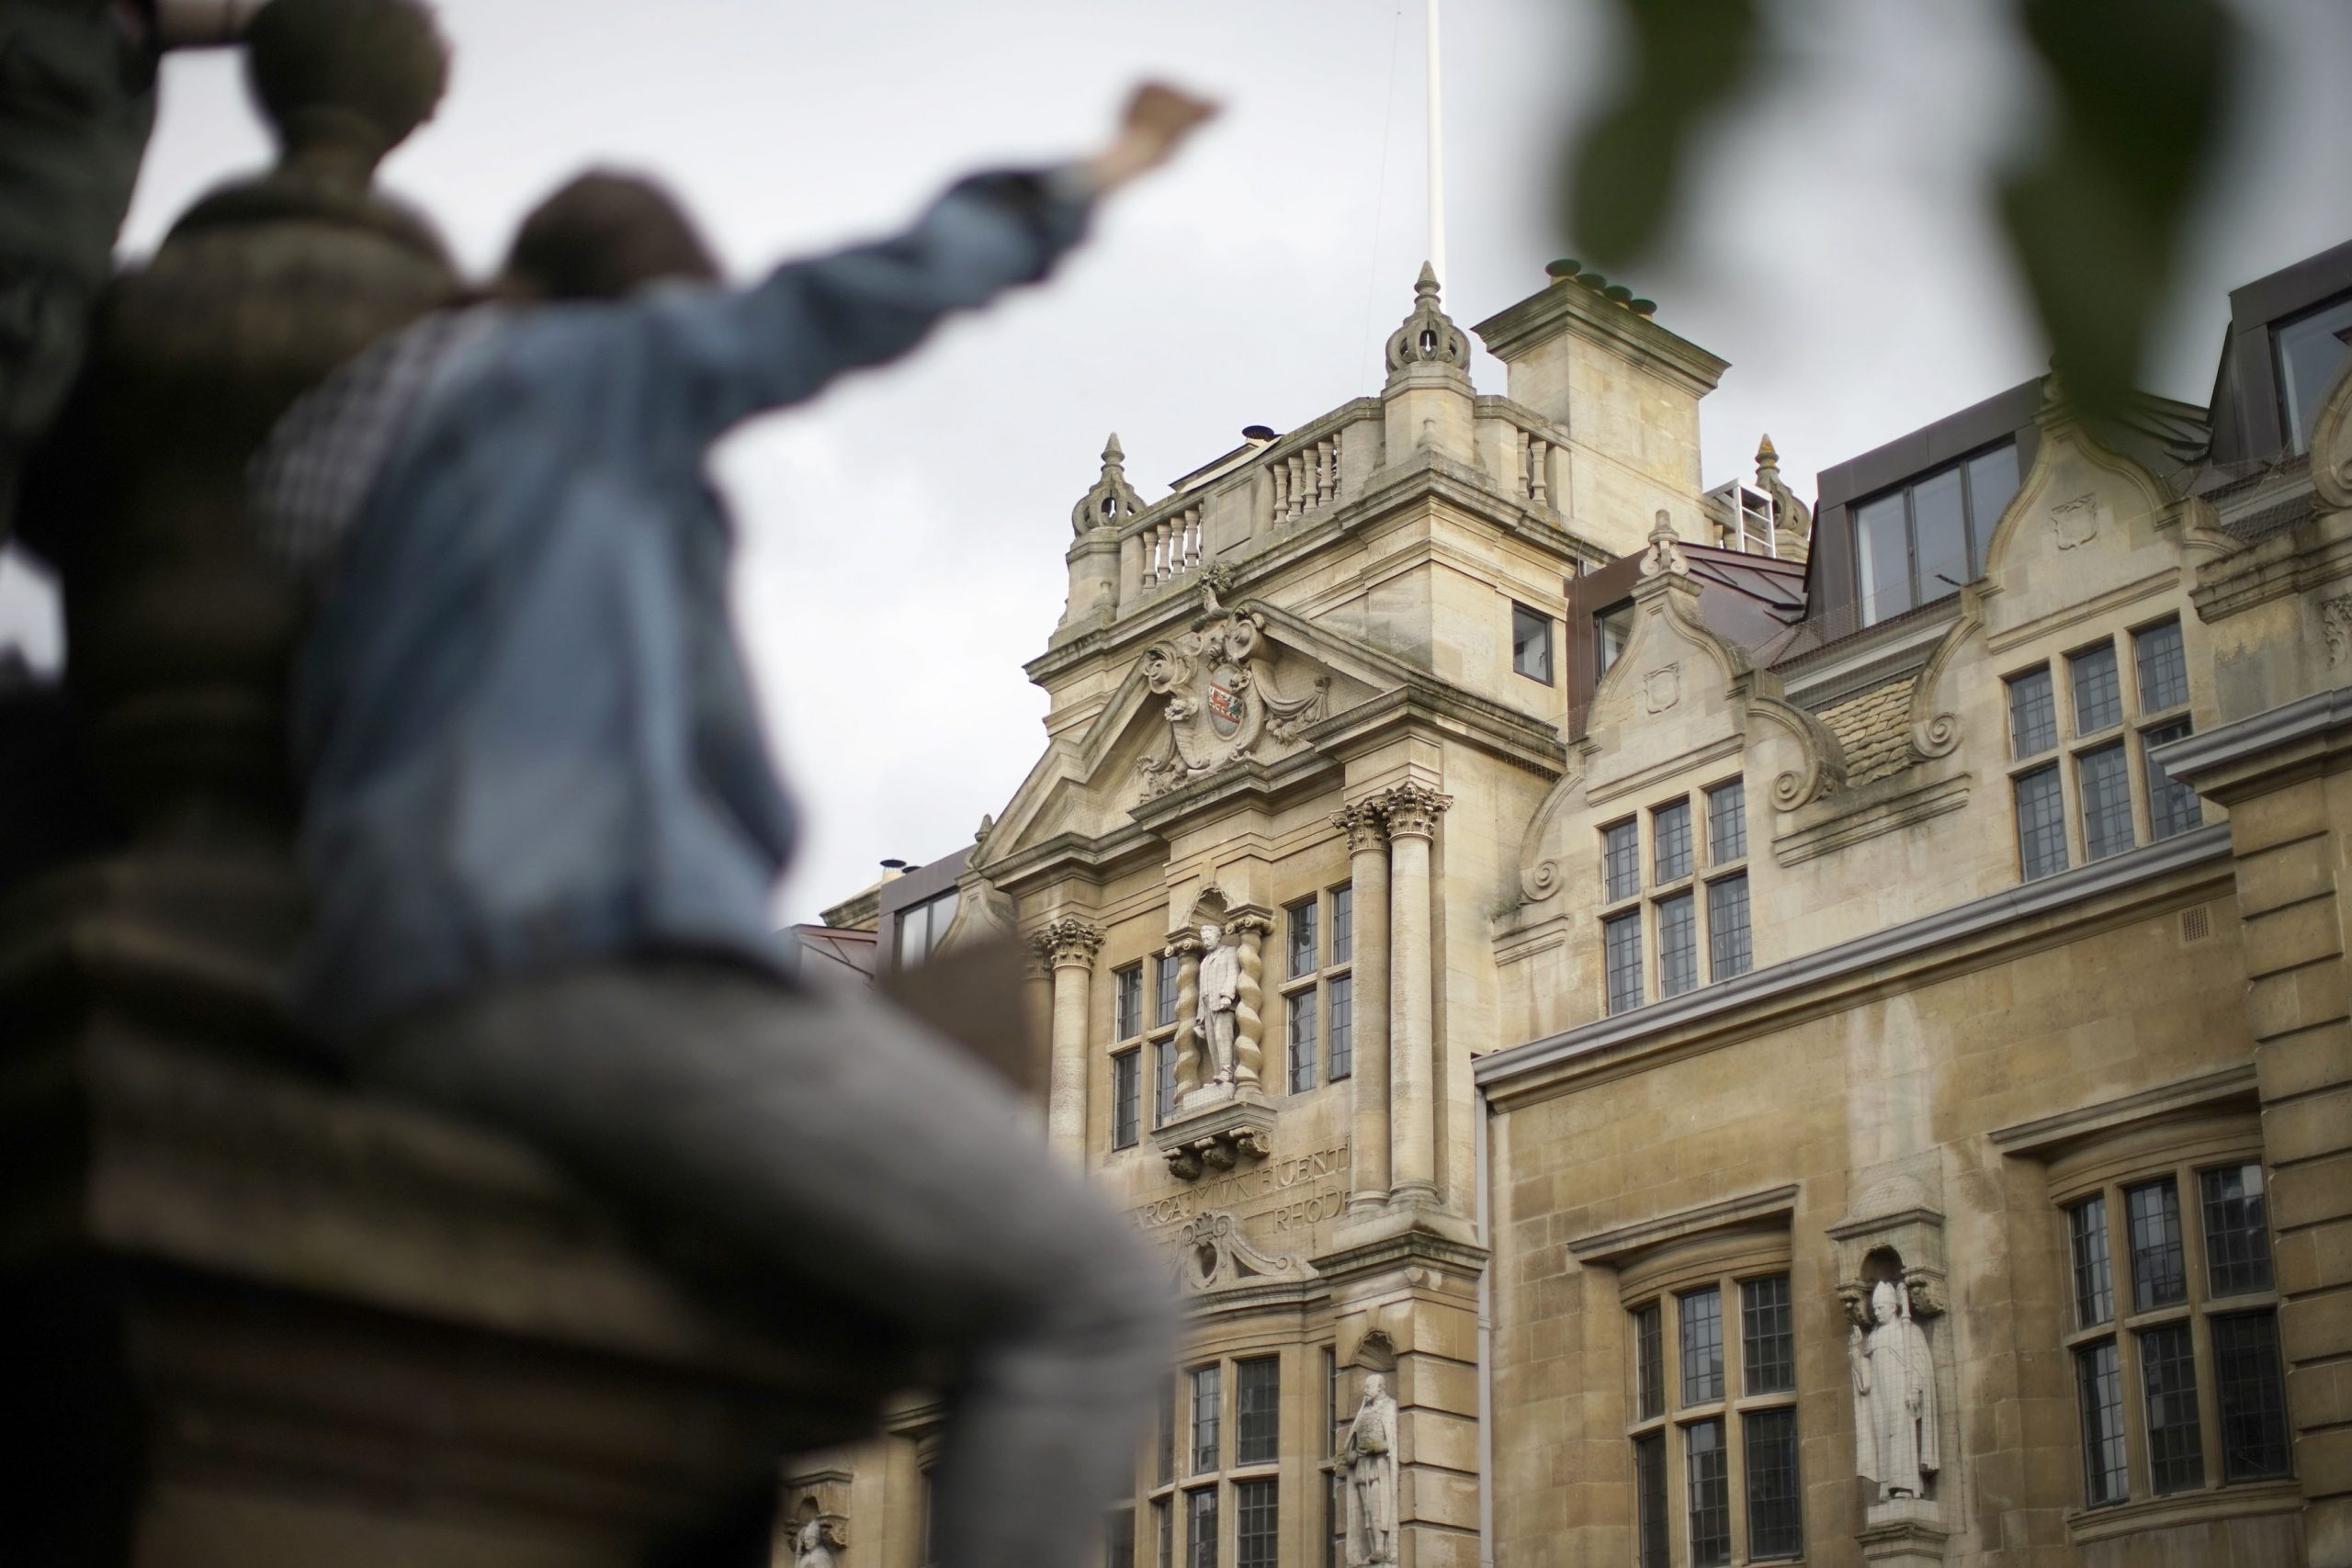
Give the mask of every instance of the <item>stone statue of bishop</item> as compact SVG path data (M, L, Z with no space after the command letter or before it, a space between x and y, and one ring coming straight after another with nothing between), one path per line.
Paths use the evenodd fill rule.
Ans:
M1882 1280L1871 1291L1868 1325L1857 1323L1850 1332L1849 1349L1856 1399L1856 1434L1859 1473L1877 1483L1882 1497L1925 1496L1928 1480L1939 1468L1939 1417L1935 1370L1926 1336L1912 1315L1908 1292L1900 1282Z

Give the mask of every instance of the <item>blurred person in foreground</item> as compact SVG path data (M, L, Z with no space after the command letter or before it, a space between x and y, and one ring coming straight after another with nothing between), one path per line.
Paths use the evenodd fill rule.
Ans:
M1070 1568L1126 1480L1151 1392L1172 1354L1173 1307L1136 1235L1047 1151L1008 1085L885 1003L804 991L782 968L768 905L793 840L793 815L772 773L725 602L731 530L703 468L708 446L737 422L810 398L841 372L903 354L941 317L1042 277L1083 231L1093 202L1158 164L1213 110L1168 87L1145 86L1108 149L1084 164L963 180L897 238L780 267L756 287L729 290L691 224L655 186L606 174L576 180L525 222L493 299L427 318L362 355L289 411L254 463L252 509L266 547L316 589L290 706L316 924L295 976L296 1013L360 1078L528 1135L652 1224L701 1234L778 1287L812 1273L924 1341L956 1352L956 1416L937 1481L936 1540L948 1568Z

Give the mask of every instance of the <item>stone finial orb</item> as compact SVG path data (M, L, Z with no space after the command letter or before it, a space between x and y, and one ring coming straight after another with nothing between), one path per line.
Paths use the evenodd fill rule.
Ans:
M447 85L449 53L430 10L416 0L273 0L257 17L247 38L247 80L258 106L276 130L288 162L341 169L363 183L382 157L432 116Z

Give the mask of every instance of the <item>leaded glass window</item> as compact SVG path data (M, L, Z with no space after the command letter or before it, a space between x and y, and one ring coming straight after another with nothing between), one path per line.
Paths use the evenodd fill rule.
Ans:
M2124 1500L2129 1495L2128 1454L2123 1430L2122 1387L2116 1343L2111 1338L2083 1348L2075 1354L2086 1463L2086 1497L2092 1506Z
M1706 795L1711 865L1724 865L1746 857L1747 851L1747 825L1745 817L1744 781L1736 779L1709 790Z
M2285 1477L2291 1470L2276 1314L2264 1313L2215 1315L2211 1320L2214 1372L2219 1405L2223 1477L2225 1483Z
M1153 1027L1168 1026L1175 1021L1179 986L1180 961L1174 956L1163 954L1155 960L1155 995L1153 1013Z
M1745 872L1714 880L1707 887L1711 979L1720 981L1747 973L1752 966L1748 881Z
M2154 713L2188 703L2189 694L2181 626L2177 619L2135 632L2133 640L2138 676L2140 706L2143 713Z
M1643 1005L1643 984L1641 942L1641 916L1638 911L1611 919L1603 923L1608 1010L1612 1014Z
M2045 666L2007 680L2013 755L2020 759L2036 756L2055 747L2059 736L2050 670Z
M1126 1148L1137 1144L1139 1135L1140 1049L1131 1049L1112 1056L1113 1122L1113 1144L1115 1148Z
M1640 1568L1668 1568L1669 1561L1667 1470L1664 1434L1654 1433L1634 1439L1634 1449L1637 1499L1637 1562Z
M1343 885L1331 890L1331 961L1334 965L1351 964L1352 955L1352 888Z
M1317 903L1310 897L1290 907L1285 910L1288 962L1287 977L1297 978L1314 972L1317 967Z
M2067 1210L2076 1326L2087 1328L2109 1322L2113 1315L2113 1298L2109 1235L2104 1196L2093 1196Z
M2075 735L2087 736L2108 728L2122 721L2122 702L2115 650L2110 642L2071 655L2067 660L2073 694Z
M2020 858L2023 877L2032 879L2064 871L2068 864L2063 800L2058 768L2053 764L2019 775L2014 782Z
M1272 1462L1279 1458L1279 1420L1280 1358L1264 1357L1236 1361L1236 1424L1234 1464L1240 1465Z
M1685 892L1657 903L1660 997L1677 996L1698 986L1698 966L1695 903L1692 894Z
M2202 1486L2204 1480L2193 1352L2189 1325L2182 1322L2147 1330L2138 1336L2148 1433L2151 1482L2154 1493L2162 1495Z
M1743 1337L1741 1392L1747 1396L1794 1391L1793 1331L1788 1276L1777 1275L1741 1282Z
M1221 1368L1216 1364L1194 1370L1192 1374L1192 1471L1196 1473L1216 1470L1219 1467L1222 1409L1221 1404Z
M1351 976L1340 976L1327 983L1328 1010L1328 1078L1335 1082L1350 1077L1352 1071L1352 998Z
M2142 734L2145 787L2149 805L2152 839L2162 840L2200 826L2201 815L2197 793L2189 785L2172 777L2154 753L2157 749L2192 734L2191 722L2185 718L2144 730Z
M1724 1391L1720 1291L1711 1286L1677 1297L1680 1350L1680 1403L1686 1406L1722 1400Z
M1653 814L1653 836L1655 881L1662 886L1690 875L1692 857L1690 807L1686 799L1657 808Z
M1795 1408L1783 1407L1747 1414L1742 1417L1746 1468L1749 1559L1758 1561L1797 1556L1804 1551Z
M1237 1524L1237 1568L1275 1568L1278 1545L1278 1482L1272 1477L1236 1481L1234 1487Z
M2168 1178L2126 1190L2126 1200L2135 1310L2143 1311L2180 1303L2186 1299L2186 1273L2177 1190L2174 1181Z
M2273 1280L2262 1167L2257 1162L2200 1172L2210 1294L2225 1296L2271 1291Z
M1728 1457L1725 1450L1724 1423L1720 1418L1690 1424L1685 1430L1690 1548L1695 1568L1722 1568L1730 1562L1730 1513L1728 1489Z
M1115 997L1114 1038L1123 1040L1135 1037L1143 1032L1142 1017L1142 965L1140 962L1122 967L1114 972Z
M1633 819L1602 829L1604 862L1605 897L1611 902L1632 897L1639 891L1638 826Z
M1174 1040L1169 1039L1156 1042L1153 1046L1155 1076L1153 1117L1155 1126L1164 1124L1173 1113L1175 1101L1177 1054Z
M1636 1407L1639 1418L1647 1419L1663 1414L1665 1407L1665 1370L1663 1353L1662 1306L1654 1302L1634 1313L1636 1351Z
M2132 848L2134 840L2126 756L2120 741L2081 754L2078 764L2086 859L2096 861Z
M1218 1568L1218 1507L1217 1490L1214 1485L1191 1491L1185 1494L1187 1517L1187 1568Z
M1285 997L1289 1046L1289 1087L1292 1093L1306 1092L1317 1087L1317 1048L1316 1010L1317 992L1311 987Z

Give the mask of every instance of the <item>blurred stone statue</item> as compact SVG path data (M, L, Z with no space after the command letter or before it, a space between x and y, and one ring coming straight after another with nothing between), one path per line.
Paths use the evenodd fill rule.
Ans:
M1856 1427L1859 1473L1878 1484L1882 1497L1922 1496L1940 1463L1935 1371L1925 1334L1913 1317L1908 1290L1898 1281L1881 1280L1871 1292L1867 1323L1855 1323L1849 1333L1849 1352L1857 1404Z
M1199 966L1200 1026L1205 1082L1222 1085L1233 1084L1236 1055L1237 1015L1241 971L1238 943L1227 941L1221 926L1209 922L1198 929L1203 950Z
M1349 1568L1396 1563L1397 1512L1396 1461L1397 1405L1380 1372L1366 1374L1361 1404L1335 1450L1331 1467L1342 1483L1345 1560Z
M23 459L57 417L84 359L92 310L112 271L113 246L129 205L154 118L158 56L165 49L234 42L263 0L0 0L0 538L8 535Z
M884 1321L954 1355L961 1370L935 1495L945 1563L1067 1568L1117 1493L1172 1345L1172 1303L1131 1228L1035 1139L1008 1084L888 1003L801 989L772 931L770 894L793 844L795 818L772 769L726 600L733 530L705 472L707 451L728 429L912 348L940 318L1042 277L1083 232L1095 200L1163 161L1210 109L1156 85L1137 92L1110 147L1086 163L963 180L899 236L778 267L755 286L730 289L689 220L658 186L613 174L578 179L525 221L492 300L430 315L361 355L287 412L253 465L248 512L266 548L311 595L288 716L303 811L300 848L316 913L291 988L296 1015L361 1079L532 1137L659 1235L722 1264L736 1304L775 1314L812 1265Z
M837 1568L836 1551L844 1544L836 1530L820 1517L812 1516L804 1521L796 1533L794 1544L794 1568Z

